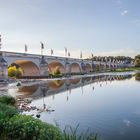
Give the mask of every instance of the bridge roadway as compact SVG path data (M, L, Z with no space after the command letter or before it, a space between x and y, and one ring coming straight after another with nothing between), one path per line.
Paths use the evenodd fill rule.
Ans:
M19 53L15 52L1 51L0 54L0 79L4 77L7 77L7 72L8 66L12 65L10 64L15 64L21 67L23 71L23 75L21 76L47 76L50 74L52 74L57 68L62 74L81 73L89 73L97 70L97 69L102 71L108 69L116 68L126 66L126 64L115 62L105 62L95 61L82 59L63 57L53 56L32 54Z

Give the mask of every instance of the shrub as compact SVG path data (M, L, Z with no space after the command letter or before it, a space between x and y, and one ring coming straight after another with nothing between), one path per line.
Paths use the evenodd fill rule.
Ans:
M16 101L15 98L14 98L10 96L1 96L0 99L0 103L3 103L9 105L15 105Z
M61 73L59 67L56 67L53 73L54 76L58 76L62 74Z
M23 70L19 67L13 66L9 66L8 69L8 76L11 77L17 77L22 75L23 74Z
M7 121L6 119L2 122L0 128L2 128L1 133L1 137L4 137L5 139L24 140L28 139L31 140L62 140L61 130L60 132L59 128L55 127L52 125L42 122L41 121L30 116L22 115L15 115Z
M139 81L140 81L140 73L136 73L138 74L135 74L135 79Z
M15 115L16 114L18 114L18 110L13 106L8 105L1 103L0 104L0 119L9 118Z

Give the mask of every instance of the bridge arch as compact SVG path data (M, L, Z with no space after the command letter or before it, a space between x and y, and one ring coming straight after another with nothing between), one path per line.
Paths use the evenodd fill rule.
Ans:
M81 71L80 66L78 63L72 63L70 67L71 71L70 69L71 73L79 73Z
M39 76L40 75L40 71L38 66L33 62L28 60L16 60L15 62L11 63L11 65L14 64L20 67L21 67L21 68L23 71L22 76Z
M88 63L87 62L85 66L86 72L91 72L92 70L92 66Z
M50 74L55 73L53 72L57 69L59 69L60 73L65 73L65 68L63 64L61 62L57 61L54 61L48 64L49 70L49 71Z

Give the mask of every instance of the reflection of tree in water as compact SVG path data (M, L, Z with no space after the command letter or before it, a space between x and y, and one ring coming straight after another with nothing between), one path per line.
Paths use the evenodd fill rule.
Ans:
M56 89L61 87L62 85L63 87L64 81L65 80L52 80L54 81L49 81L48 84L49 87L53 89Z

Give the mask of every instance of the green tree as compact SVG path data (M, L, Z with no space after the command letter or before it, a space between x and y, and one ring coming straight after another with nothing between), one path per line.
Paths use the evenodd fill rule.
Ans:
M17 77L22 75L23 74L23 70L19 67L18 68L15 66L9 66L8 69L8 76L11 77Z
M140 67L140 58L136 58L134 62L135 67Z

